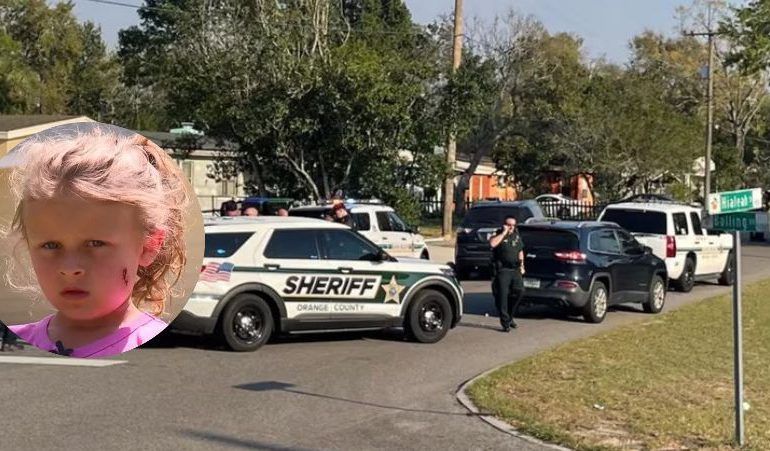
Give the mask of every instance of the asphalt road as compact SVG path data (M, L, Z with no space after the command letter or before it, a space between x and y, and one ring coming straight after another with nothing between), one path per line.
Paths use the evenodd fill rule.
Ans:
M632 305L613 309L603 324L591 325L544 308L527 308L519 329L510 334L499 333L487 281L464 282L466 315L458 328L436 345L422 345L404 341L398 331L305 336L282 339L254 353L241 354L224 351L208 338L172 336L116 358L126 363L103 368L43 366L0 363L2 412L0 449L107 449L137 447L144 449L206 449L211 448L254 449L504 449L533 450L539 447L501 433L466 412L454 398L459 384L492 367L536 353L558 344L651 317ZM770 277L770 247L749 246L744 251L745 282ZM669 293L665 311L729 289L700 283L691 294ZM434 259L444 262L451 257L451 248L433 248ZM37 350L6 352L0 356L45 355Z

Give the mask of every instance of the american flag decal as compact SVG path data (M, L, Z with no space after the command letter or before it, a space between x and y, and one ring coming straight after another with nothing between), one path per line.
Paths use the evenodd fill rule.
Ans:
M210 262L202 268L199 280L208 282L225 281L229 281L234 267L234 263L226 262L221 263L214 262Z

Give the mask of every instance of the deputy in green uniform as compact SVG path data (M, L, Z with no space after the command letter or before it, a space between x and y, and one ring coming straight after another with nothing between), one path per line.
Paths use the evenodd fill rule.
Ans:
M523 282L524 262L523 242L516 228L517 222L515 217L509 216L504 219L504 225L489 240L493 252L492 263L493 276L492 289L503 332L509 332L511 328L517 328L513 316L524 292Z

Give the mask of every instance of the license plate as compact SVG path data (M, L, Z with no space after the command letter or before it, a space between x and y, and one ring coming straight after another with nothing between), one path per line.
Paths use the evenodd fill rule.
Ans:
M523 284L525 288L536 288L536 289L540 288L540 280L538 279L526 278L523 279Z

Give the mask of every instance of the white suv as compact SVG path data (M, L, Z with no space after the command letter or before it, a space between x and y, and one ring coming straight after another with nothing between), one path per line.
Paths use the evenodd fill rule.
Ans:
M423 236L419 232L418 228L409 226L398 215L393 208L379 203L367 203L345 202L346 209L352 217L357 231L379 246L390 254L397 257L407 257L424 259L428 260L430 255ZM317 218L323 218L326 214L331 215L331 205L321 205L319 206L308 206L292 208L289 212L289 216L297 216Z
M341 224L315 219L296 217L224 217L208 220L205 225L205 245L204 262L197 285L182 312L172 323L172 329L203 333L219 333L230 348L237 351L252 351L264 344L274 332L295 333L314 331L376 329L390 327L403 327L409 336L418 342L431 343L441 340L450 328L455 327L461 318L463 291L451 267L417 259L395 258L361 235Z
M616 223L632 233L640 243L650 247L655 255L665 260L669 277L674 287L685 292L690 292L696 280L718 278L720 284L731 285L734 281L734 261L732 236L728 234L711 234L702 226L701 209L691 206L674 202L656 202L650 203L625 202L607 205L597 220Z

